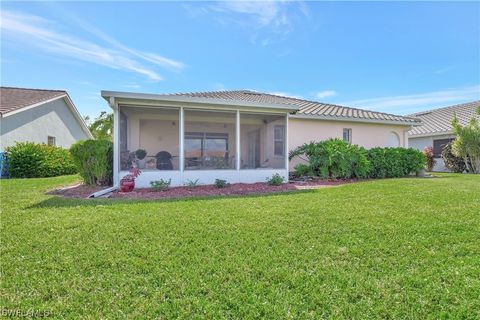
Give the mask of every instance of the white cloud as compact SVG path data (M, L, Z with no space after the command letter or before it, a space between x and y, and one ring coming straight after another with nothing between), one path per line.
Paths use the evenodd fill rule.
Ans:
M145 65L145 62L160 66L179 69L183 68L183 64L156 54L145 52L130 48L122 44L97 30L97 36L102 35L102 39L111 46L102 45L54 30L55 23L40 17L16 12L3 10L1 14L2 21L1 25L2 37L8 37L10 41L17 42L31 46L35 46L43 50L76 59L96 64L115 69L130 71L144 76L154 81L164 80L152 67Z
M221 1L204 6L184 5L185 10L193 17L209 14L214 15L213 19L224 25L232 24L237 24L251 32L251 42L266 46L281 41L294 29L294 23L296 18L302 18L309 17L309 8L304 2L296 1L277 1L269 0L267 1Z
M332 97L337 95L337 92L333 90L324 90L326 91L322 91L315 93L315 97L318 99L324 99L322 98Z
M397 113L410 113L415 111L419 111L430 108L434 108L467 101L480 99L480 85L473 86L470 86L458 88L450 88L445 90L416 94L392 96L364 99L342 103L348 106L356 106L374 110L389 111L394 111Z

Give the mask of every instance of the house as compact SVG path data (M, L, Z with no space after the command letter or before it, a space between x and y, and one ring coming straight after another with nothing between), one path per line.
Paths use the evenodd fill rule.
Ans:
M4 150L7 147L13 145L17 142L30 142L43 143L68 148L75 142L79 140L93 138L84 121L66 91L60 90L50 90L4 87L0 87L0 150Z
M286 179L298 160L289 163L288 152L303 143L337 137L368 148L379 146L408 147L407 131L420 124L420 120L412 118L269 94L245 90L231 91L166 94L154 94L102 91L102 95L114 111L114 183L118 184L119 180L126 175L134 160L134 152L138 149L144 149L147 154L146 158L136 162L143 173L135 180L138 187L148 187L152 180L170 179L173 187L198 179L200 183L212 183L217 179L243 183L264 182L266 178L278 173Z
M409 145L415 149L422 150L426 147L433 147L434 155L436 159L436 164L433 171L449 171L445 167L441 154L445 145L455 139L452 126L452 121L455 115L457 116L459 123L463 126L469 123L471 118L476 117L480 122L480 116L476 113L476 109L480 104L480 100L472 102L421 112L409 115L409 117L413 117L421 120L423 125L412 128L409 132Z

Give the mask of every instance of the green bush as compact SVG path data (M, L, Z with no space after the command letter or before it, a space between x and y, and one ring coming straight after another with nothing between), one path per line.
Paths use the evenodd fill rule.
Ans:
M77 171L72 158L67 149L30 142L23 142L21 143L17 143L13 146L7 148L8 158L7 158L10 176L14 178L24 178L49 177L72 174L76 173Z
M113 142L106 140L83 140L71 145L70 152L80 175L86 184L91 185L111 185L113 178Z
M451 141L450 143L446 144L443 149L441 154L442 158L444 161L445 167L451 171L457 173L461 173L465 171L466 169L466 165L464 159L453 154L452 148L453 144Z
M310 165L302 163L295 165L294 170L294 174L296 177L311 176L315 176L315 174L316 173L312 172Z
M171 183L171 179L167 180L161 179L160 180L152 181L150 183L151 187L156 191L164 191L168 189L170 187Z
M382 178L403 177L413 173L416 173L425 168L426 160L425 155L420 151L410 148L382 148L378 147L368 150L368 160L370 163L369 177L374 178Z
M273 175L271 176L273 177L267 178L267 184L271 185L278 186L284 183L285 179L279 174L277 173Z
M330 139L323 141L306 143L291 151L289 156L290 160L294 157L298 156L308 162L310 172L315 175L324 178L366 178L369 171L369 162L367 158L367 151L362 147L348 143L339 139ZM307 172L307 169L303 166L300 167L302 172Z
M215 179L215 180L214 184L216 188L224 188L228 186L229 185L226 180L219 179Z

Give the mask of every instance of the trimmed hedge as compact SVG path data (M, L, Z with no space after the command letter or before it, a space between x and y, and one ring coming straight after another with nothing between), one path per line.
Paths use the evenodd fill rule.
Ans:
M74 162L68 150L58 147L30 142L21 142L7 148L7 160L10 178L31 178L50 177L73 174L77 172Z
M76 166L80 175L86 184L91 185L111 185L113 180L113 142L106 140L81 140L70 147L70 152L73 157Z
M324 178L366 178L369 170L369 163L367 157L367 153L366 149L357 145L350 144L340 139L331 139L319 142L312 142L304 144L291 151L289 157L291 160L295 155L308 161L308 166L302 164L295 167L297 175L303 175L307 173Z
M368 150L368 158L370 165L369 177L374 178L382 178L403 177L413 173L416 173L425 168L426 162L425 155L420 151L410 148L384 148L376 147Z

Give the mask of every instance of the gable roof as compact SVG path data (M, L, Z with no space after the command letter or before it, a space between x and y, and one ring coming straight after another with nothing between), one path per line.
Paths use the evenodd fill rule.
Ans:
M461 125L465 125L469 123L470 119L475 116L480 122L480 116L476 113L476 109L480 104L480 100L471 102L441 108L415 113L409 116L421 119L423 126L416 127L409 131L409 136L424 136L446 134L451 134L453 129L451 123L456 114L458 120Z
M216 91L200 92L178 93L157 95L141 94L130 94L139 98L142 96L146 98L165 100L178 98L202 101L206 101L210 100L215 102L224 101L225 104L234 103L237 105L244 103L251 104L255 104L259 106L273 106L289 108L293 113L292 117L328 120L370 122L399 124L404 125L418 125L422 122L415 118L411 118L403 116L336 105L271 94L258 92L249 90L230 90L228 91ZM122 93L102 92L104 97L114 94L120 94Z
M44 102L63 96L67 95L67 92L63 90L55 90L33 89L22 88L6 87L0 87L0 114L2 115L39 103Z
M73 103L68 94L65 90L30 89L28 88L4 87L0 87L0 117L6 117L18 112L39 106L43 104L54 100L63 98L65 102L73 114L77 121L89 138L93 138L93 137L84 120Z

